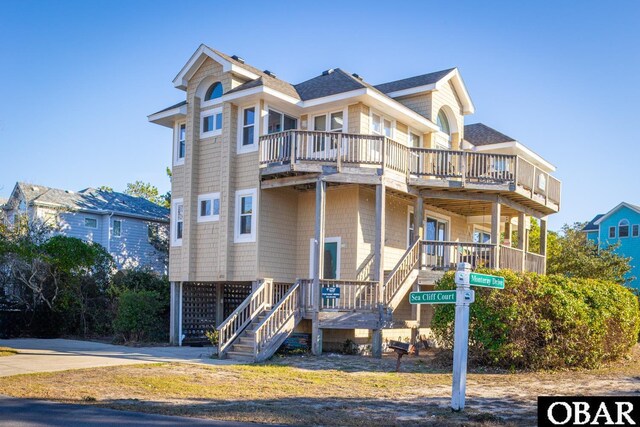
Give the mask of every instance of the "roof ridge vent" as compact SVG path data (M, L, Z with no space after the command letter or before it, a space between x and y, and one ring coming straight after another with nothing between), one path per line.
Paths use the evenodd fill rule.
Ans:
M244 59L236 55L232 55L234 56L231 56L231 58L243 64L245 63Z
M331 69L326 70L322 72L322 76L326 76L331 74L335 71L332 67Z
M352 73L352 76L362 81L363 81L363 76L362 78L359 74L355 73Z
M74 194L74 192L70 190L65 190L65 193L72 194Z
M263 72L267 75L272 76L270 77L276 78L276 74L272 72L269 70L264 70Z

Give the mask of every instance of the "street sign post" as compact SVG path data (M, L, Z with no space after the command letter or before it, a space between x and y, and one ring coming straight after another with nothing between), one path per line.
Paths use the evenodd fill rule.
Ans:
M469 319L469 308L470 302L465 301L464 293L471 291L469 282L460 279L467 278L471 270L470 264L466 263L460 263L455 275L455 279L457 287L456 291L458 295L456 302L454 324L454 346L453 375L451 409L455 411L460 411L464 409L465 401L468 347Z

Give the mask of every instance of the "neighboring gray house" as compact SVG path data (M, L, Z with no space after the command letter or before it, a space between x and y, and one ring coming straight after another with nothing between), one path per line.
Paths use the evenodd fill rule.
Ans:
M10 225L14 224L21 215L27 214L29 218L37 218L54 227L56 233L101 244L113 257L118 268L147 268L162 274L166 274L168 253L162 250L158 240L165 240L168 235L169 210L142 198L116 192L89 188L77 192L52 188L28 183L17 182L8 200L1 208L4 212L5 221Z

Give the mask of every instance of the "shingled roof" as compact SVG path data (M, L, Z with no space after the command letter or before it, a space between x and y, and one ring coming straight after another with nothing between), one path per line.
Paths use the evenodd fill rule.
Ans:
M384 93L389 93L416 87L424 86L434 84L438 82L456 68L451 68L444 70L438 71L422 75L407 78L390 82L379 84L374 87Z
M597 214L591 221L585 225L581 231L587 232L588 231L597 231L599 230L599 226L594 223L600 219L600 218L604 216L604 214Z
M168 221L169 215L169 210L165 208L140 197L135 197L122 193L91 188L86 189L76 192L27 183L19 182L17 186L29 203L53 206L69 210L77 210L86 212L107 213L116 213L121 215L139 217L159 221Z
M481 123L475 123L475 124L464 125L464 139L475 146L480 146L514 141L516 140L492 128Z

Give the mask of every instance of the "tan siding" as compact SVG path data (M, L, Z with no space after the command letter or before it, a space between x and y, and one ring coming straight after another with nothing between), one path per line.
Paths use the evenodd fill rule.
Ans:
M419 114L429 119L433 118L432 113L432 106L431 93L423 94L413 95L395 99L407 107Z

